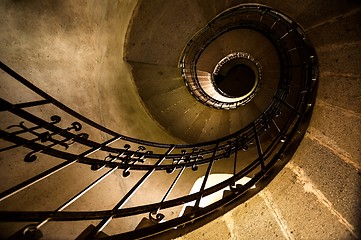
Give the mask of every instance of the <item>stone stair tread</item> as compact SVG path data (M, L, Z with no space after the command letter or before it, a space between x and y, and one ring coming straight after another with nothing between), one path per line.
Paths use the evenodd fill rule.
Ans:
M337 211L353 226L358 226L360 218L361 208L360 202L361 196L361 190L360 186L361 182L361 178L360 171L353 166L346 162L331 149L321 144L316 140L312 140L312 135L306 133L306 135L292 160L293 165L300 167L304 173L312 182L317 188L328 200ZM361 228L357 230L361 232Z
M95 230L95 226L91 224L92 225L90 225L85 229L84 230L75 240L84 240L88 239L87 237L88 233L89 235L94 228ZM97 236L97 238L103 238L110 237L102 231L100 231Z
M132 68L132 72L134 81L138 90L140 97L145 101L153 97L160 95L165 94L174 90L180 88L184 87L184 82L182 77L180 74L179 68L175 67L171 67L158 65L154 65L134 62L129 62Z
M208 120L212 114L213 109L209 109L205 108L202 112L200 112L196 119L193 122L188 128L185 133L184 138L188 140L189 143L195 143L204 141L213 138L212 135L214 136L214 133L210 132L207 135L207 139L204 140L200 139L202 133L206 124L207 124Z
M136 230L137 230L148 227L156 225L157 223L149 219L150 218L143 217L142 219L135 229Z

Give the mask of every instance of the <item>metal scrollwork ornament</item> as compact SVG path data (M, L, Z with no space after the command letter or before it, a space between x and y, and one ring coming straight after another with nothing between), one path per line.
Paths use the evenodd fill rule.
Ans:
M165 215L161 213L158 212L159 210L155 211L153 211L149 213L149 218L152 222L156 223L160 223L165 217Z

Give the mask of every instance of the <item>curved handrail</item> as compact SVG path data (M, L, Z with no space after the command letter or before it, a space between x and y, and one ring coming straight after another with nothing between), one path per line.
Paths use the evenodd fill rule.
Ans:
M0 193L0 201L8 198L46 178L74 164L87 164L93 172L108 167L108 172L54 211L0 211L0 221L41 221L33 228L38 229L49 221L68 221L98 219L102 220L87 237L95 237L112 219L149 213L149 220L154 226L148 227L149 231L143 234L151 234L178 226L194 220L241 196L252 186L261 180L284 154L291 144L296 133L301 127L304 133L304 123L309 118L317 89L318 70L316 53L312 45L300 27L288 17L268 7L255 4L245 4L230 9L220 14L194 36L184 50L180 65L188 87L197 86L197 79L195 66L198 58L205 47L223 33L238 28L250 28L264 34L277 49L281 63L281 80L277 91L265 111L249 125L230 135L213 141L193 144L165 144L141 140L119 134L81 115L50 96L0 61L0 67L4 72L43 99L16 104L1 98L1 112L17 115L24 121L9 126L0 132L1 139L14 144L0 149L1 153L22 146L31 150L23 159L30 163L36 161L38 152L64 160L63 162ZM232 177L211 187L205 188L206 179L203 183L203 188L196 193L167 200L167 196L177 183L177 176L161 201L150 204L124 208L124 205L155 171L167 175L177 171L180 177L184 169L191 169L196 172L201 165L207 168L206 177L210 174L213 163L227 159L234 159L234 171ZM129 177L133 171L146 172L112 210L98 211L80 211L72 212L63 210L113 172L121 169L124 178ZM56 115L50 117L38 116L26 109L30 107L40 108L46 105L51 106L72 117L73 121L69 127L60 127L62 118ZM162 223L164 216L159 211L183 205L196 200L194 208L183 216L168 219ZM197 204L205 197L222 190L229 186L232 194L202 209ZM82 132L83 123L107 135L107 140L103 142L92 140L87 132ZM206 105L230 109L224 103L215 101L204 95ZM236 181L252 173L254 175L244 187L234 187ZM243 152L250 149L256 153L244 160L238 156ZM244 168L236 171L236 165L240 160L247 163ZM69 151L69 149L78 150L77 146L87 147L86 151ZM236 17L240 20L235 23L229 22L229 17ZM93 156L92 153L101 153L104 157ZM203 94L200 88L192 94ZM123 233L121 237L128 238L130 233ZM217 34L211 35L207 33L211 30ZM25 132L32 137L21 135Z

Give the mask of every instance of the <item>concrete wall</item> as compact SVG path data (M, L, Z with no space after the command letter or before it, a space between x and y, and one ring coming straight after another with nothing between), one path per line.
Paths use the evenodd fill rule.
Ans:
M127 65L123 60L123 48L125 35L137 1L122 0L124 1L104 1L100 4L96 1L1 1L1 46L0 51L1 61L5 63L34 84L58 100L89 118L105 126L123 134L148 140L171 142L177 140L169 136L149 117L139 98ZM18 92L16 97L24 93ZM6 91L3 83L1 88Z
M159 142L181 142L169 135L150 117L139 98L127 63L123 61L123 48L125 36L137 1L10 1L0 1L0 43L1 41L0 54L1 61L59 101L94 121L124 135ZM89 166L75 164L15 196L1 202L0 210L24 210L45 209L54 210L90 183L102 175L105 171L94 172L89 170ZM27 154L29 150L19 148L1 154L0 159L1 179L0 188L3 191L60 163L59 159L48 157L40 154L36 162L28 164L17 156ZM134 174L132 180L122 178L120 170L113 174L77 203L72 205L68 210L111 209L142 174ZM0 90L1 97L15 103L39 99L1 71ZM57 237L61 239L74 239L88 226L94 222L63 223L54 227L53 223L47 224L42 230L45 236ZM0 223L0 239L4 238L30 223ZM104 141L110 137L84 127L83 131L89 133L92 140ZM5 129L14 120L16 124L21 120L1 114L1 128ZM59 112L45 107L33 113L46 118ZM140 220L121 225L126 229L134 229ZM70 121L69 117L63 116L62 122ZM120 230L116 223L113 234ZM112 226L108 227L111 234Z

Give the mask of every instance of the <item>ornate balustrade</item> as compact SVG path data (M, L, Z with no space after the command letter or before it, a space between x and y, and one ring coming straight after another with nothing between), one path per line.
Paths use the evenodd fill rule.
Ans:
M184 78L189 89L201 102L213 107L225 109L241 106L244 102L226 103L210 98L200 86L197 79L197 59L207 45L223 33L236 28L250 28L258 31L268 37L278 50L281 61L281 80L276 93L266 110L255 121L231 135L214 141L194 144L162 144L128 137L102 126L70 109L35 86L4 64L0 63L3 74L20 83L33 94L33 101L15 102L1 97L1 153L5 155L18 149L15 153L14 162L24 161L36 170L36 161L54 161L53 166L45 170L34 171L33 176L12 186L0 193L0 202L10 199L24 190L28 191L31 187L52 176L66 174L66 169L73 165L87 165L90 172L107 170L83 189L51 211L45 209L12 211L1 208L0 215L0 222L21 222L30 223L15 234L22 234L29 238L42 235L41 228L52 222L98 220L96 226L87 228L78 239L91 239L99 237L111 221L134 216L144 220L148 224L114 235L126 239L150 236L166 231L175 231L186 225L236 201L241 202L256 193L287 161L302 138L309 120L317 89L317 57L313 48L301 28L286 16L270 8L264 6L247 4L230 9L219 15L195 35L185 49L180 64ZM92 190L112 174L117 174L131 183L129 189L113 208L96 211L91 210L67 211L68 207L81 199L88 192ZM130 207L126 205L155 172L159 182L164 178L173 177L159 194L159 201ZM178 195L179 181L184 174L200 172L204 177L200 189L195 193ZM227 170L231 177L211 187L207 186L207 180L217 165L227 161L230 166ZM201 208L201 200L226 188L230 189L230 194L224 195L221 199ZM192 207L186 209L182 216L166 214L169 209L179 209L192 201ZM244 186L236 183L245 176L251 179ZM50 116L39 110L46 108ZM15 94L18 89L7 89ZM249 189L256 184L256 190ZM2 171L17 171L13 170L2 169Z

